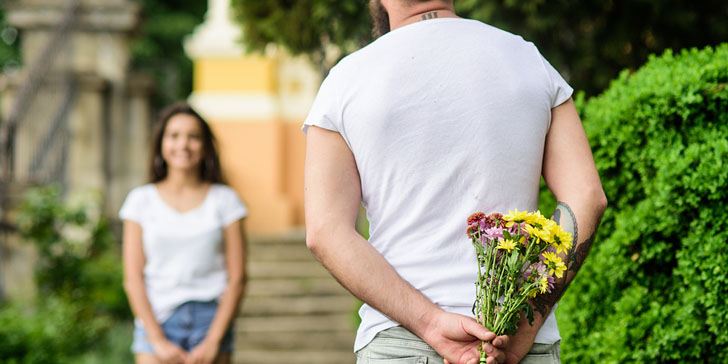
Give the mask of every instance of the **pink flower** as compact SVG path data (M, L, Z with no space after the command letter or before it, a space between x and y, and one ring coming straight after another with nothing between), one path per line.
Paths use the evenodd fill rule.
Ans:
M496 240L500 238L503 238L503 229L501 228L496 227L492 227L485 230L484 229L484 234L487 238L492 240Z
M535 281L542 276L547 275L547 269L546 265L539 261L528 266L524 273L524 278L528 279L532 277Z

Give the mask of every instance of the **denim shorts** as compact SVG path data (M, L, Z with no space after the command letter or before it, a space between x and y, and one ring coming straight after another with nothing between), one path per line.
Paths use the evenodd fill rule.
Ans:
M424 341L401 326L397 326L378 333L368 345L356 352L357 364L443 364L443 358ZM520 362L524 364L560 364L559 342L552 344L534 344L527 356Z
M217 310L217 301L203 302L192 302L187 302L177 307L172 314L161 326L166 338L186 351L190 351L203 341L208 331ZM154 350L143 327L139 324L135 325L134 336L132 346L132 352L137 353L154 353ZM232 352L233 346L233 331L231 326L224 335L220 345L220 352L224 353L228 353Z

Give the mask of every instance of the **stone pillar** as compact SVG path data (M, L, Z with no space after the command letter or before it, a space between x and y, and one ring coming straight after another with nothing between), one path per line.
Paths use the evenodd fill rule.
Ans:
M149 157L153 123L152 116L151 95L154 89L154 79L147 74L132 74L129 79L127 91L128 107L128 120L120 137L125 141L123 152L118 159L121 165L125 166L124 179L116 186L120 189L113 194L121 199L113 205L120 206L124 198L131 188L145 183L148 177Z
M70 195L90 190L97 191L106 191L108 176L107 163L108 149L107 139L108 127L104 115L107 101L106 94L109 85L106 80L94 74L81 74L78 78L76 102L69 116L68 123L69 143L66 170L67 188Z
M56 40L59 25L68 13L70 0L17 0L1 3L8 23L19 30L24 67L13 77L0 77L3 118L7 117L20 88L36 64L48 65L48 71L37 89L27 112L18 125L16 148L24 153L15 160L26 169L19 169L19 176L22 183L22 173L28 174L30 156L42 145L50 123L68 93L68 80L75 84L75 96L69 103L64 135L68 137L65 155L65 183L70 194L95 190L105 196L106 212L114 216L127 192L132 186L143 182L143 167L146 163L145 149L149 131L149 107L148 98L151 83L132 78L129 73L131 35L138 24L140 5L134 0L79 0L80 6L65 38ZM12 236L0 242L2 280L9 296L21 299L32 295L32 281L33 253L29 246L17 244L18 238ZM54 56L42 56L50 43L59 44L58 51ZM139 139L145 140L139 147Z
M125 134L132 116L139 119L138 107L131 105L128 92L131 35L138 23L140 6L132 0L80 0L80 7L68 36L57 55L48 60L50 68L49 74L61 74L80 75L79 91L71 115L71 131L69 168L66 172L68 186L72 191L90 187L97 189L106 196L106 211L112 213L117 211L126 193L131 186L143 180L137 176L131 179L127 174L135 168L128 165L145 164L144 160L130 160L123 157L131 141L137 137ZM22 42L22 55L25 62L23 72L27 74L31 66L53 38L72 1L62 0L18 0L7 5L7 22L19 29ZM32 125L39 117L21 121L25 133L34 133L42 127ZM46 96L41 91L33 102L34 106L47 104L44 97L59 97L56 92ZM140 119L148 123L149 116ZM33 143L23 143L31 148ZM137 109L137 115L129 114Z

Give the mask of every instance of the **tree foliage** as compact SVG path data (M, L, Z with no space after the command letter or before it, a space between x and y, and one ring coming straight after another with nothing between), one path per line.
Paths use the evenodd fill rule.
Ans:
M725 207L728 193L728 43L713 49L685 51L677 55L669 51L660 57L654 57L636 73L623 72L604 94L589 101L584 110L584 124L593 147L594 155L610 205L604 217L592 252L562 301L558 311L564 344L565 361L584 363L728 362L728 275L726 271L728 264L728 212Z
M167 104L174 100L186 98L192 90L192 63L185 53L183 47L183 39L192 33L197 25L202 23L207 7L207 1L161 0L136 0L141 4L143 17L140 30L132 45L132 64L135 69L145 71L153 75L156 81L157 92L155 102L156 106Z
M645 62L649 54L659 53L666 49L676 50L696 46L715 45L728 38L728 27L724 26L728 14L728 3L718 0L693 1L675 0L613 0L607 1L545 0L456 0L455 4L460 16L477 19L523 36L537 45L548 59L562 72L576 88L594 94L603 89L624 68L634 69ZM233 6L245 33L244 42L252 49L262 50L269 43L280 44L294 53L308 53L320 58L321 47L331 44L338 46L346 53L371 40L366 0L321 0L277 1L233 0Z
M10 68L18 65L19 58L17 30L7 25L5 21L4 13L0 7L0 72L9 71Z
M294 54L309 53L315 62L325 67L330 66L331 58L335 61L337 57L331 54L349 53L361 47L371 40L371 32L368 26L369 18L366 8L366 1L348 0L301 0L297 1L279 0L264 1L254 0L231 0L235 16L243 28L245 44L249 50L264 50L268 44L280 44Z

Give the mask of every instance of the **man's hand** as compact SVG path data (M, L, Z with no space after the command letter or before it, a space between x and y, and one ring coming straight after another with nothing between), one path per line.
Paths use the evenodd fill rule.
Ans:
M188 353L178 346L171 342L165 339L152 342L155 354L160 361L165 364L183 364L187 359Z
M219 351L219 345L218 343L206 340L203 340L200 344L193 348L185 363L186 364L212 364L217 356Z
M525 334L519 330L515 335L511 336L511 340L504 350L505 354L505 364L518 364L528 353L533 345L534 341L534 337L531 335Z
M423 338L436 352L444 357L446 364L478 364L480 358L478 349L482 342L486 342L483 347L488 356L487 364L504 363L505 357L504 349L507 345L509 340L508 336L497 336L469 317L440 310L430 321Z
M535 316L533 324L530 324L524 313L522 314L518 324L518 328L515 334L511 335L509 341L504 349L506 357L505 364L517 364L528 354L532 347L536 336L546 318L537 312Z

